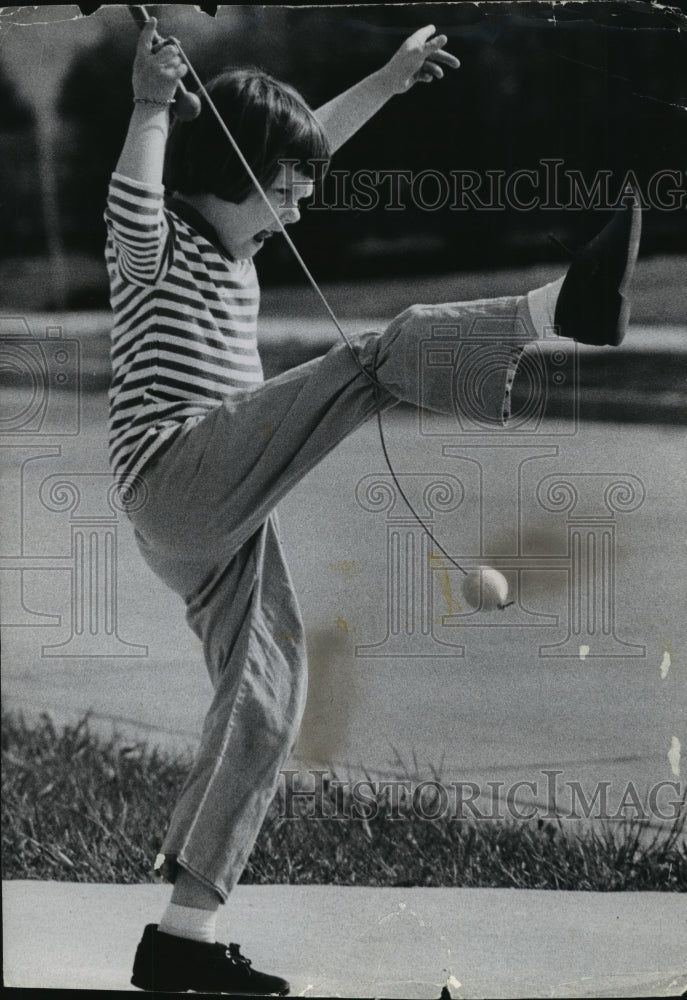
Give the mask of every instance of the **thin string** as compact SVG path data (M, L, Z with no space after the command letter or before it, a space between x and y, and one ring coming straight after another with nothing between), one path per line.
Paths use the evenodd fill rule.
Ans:
M373 374L368 371L360 360L349 338L344 331L326 298L295 245L256 176L189 60L177 38L169 37L167 41L173 43L177 48L199 90L250 178L258 193L276 222L282 235L296 258L303 272L349 350L359 370L372 384L375 390L376 414L382 452L393 481L399 493L415 519L441 553L458 569L466 576L470 575L446 550L438 541L425 522L414 509L400 483L390 460L383 429L380 392L384 388Z

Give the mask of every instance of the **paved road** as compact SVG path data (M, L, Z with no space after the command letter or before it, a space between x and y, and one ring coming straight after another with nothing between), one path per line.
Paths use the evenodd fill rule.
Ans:
M456 889L374 889L327 886L238 886L219 918L218 935L221 940L237 940L257 968L282 974L291 982L293 996L357 996L437 998L445 985L453 998L679 996L687 987L684 941L687 930L687 899L672 893L600 893ZM7 985L31 988L120 990L128 988L133 956L144 922L156 922L169 894L164 886L110 886L36 882L4 882L3 887L4 972Z
M610 799L621 800L632 781L641 795L655 782L678 780L680 748L687 747L685 648L684 497L687 491L684 430L675 426L548 421L536 432L495 440L459 434L449 417L420 422L410 409L385 416L389 450L406 487L451 556L469 565L487 561L508 575L517 605L504 612L469 614L461 598L459 572L440 557L428 572L421 535L400 502L384 510L389 482L374 423L363 426L310 475L281 506L281 526L308 632L311 680L308 706L295 761L334 768L341 774L440 775L447 781L474 781L489 799L488 781L503 782L502 797L520 780L517 801L550 801L553 778L544 771L558 768L554 796L563 806L578 781L589 799L599 781L610 782ZM1 497L5 522L2 562L4 637L4 707L51 711L59 719L74 720L88 710L105 725L176 748L193 747L210 693L198 645L184 625L180 601L157 582L138 556L127 521L117 518L114 584L108 590L102 572L115 517L106 502L105 403L101 393L83 396L79 433L71 437L6 437ZM57 428L70 426L67 396L50 416ZM669 815L671 790L665 785L655 811ZM82 492L78 507L60 484L69 479ZM83 537L85 546L80 576L74 561ZM425 492L437 480L445 492Z

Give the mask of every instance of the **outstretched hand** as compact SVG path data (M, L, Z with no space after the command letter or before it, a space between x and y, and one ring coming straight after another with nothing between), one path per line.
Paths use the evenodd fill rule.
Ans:
M428 83L436 79L442 79L444 75L443 67L456 70L460 65L459 59L443 49L448 41L447 36L442 34L433 36L435 31L435 25L427 25L417 31L406 40L382 70L388 77L393 93L403 93L419 82Z
M155 44L155 35L158 21L152 18L142 27L133 68L133 90L136 97L162 101L173 99L178 83L187 71L176 46L171 41Z

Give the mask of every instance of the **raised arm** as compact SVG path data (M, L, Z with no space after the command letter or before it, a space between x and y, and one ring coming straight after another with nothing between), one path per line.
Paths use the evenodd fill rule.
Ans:
M169 111L178 83L187 70L173 44L165 44L153 52L153 38L157 24L156 19L152 18L142 27L133 68L133 87L135 103L126 139L115 171L133 180L159 186L162 182L165 149L169 127Z
M109 186L105 217L108 233L106 256L114 281L124 280L134 285L149 286L157 282L171 263L170 255L166 252L169 229L165 216L162 183L165 149L169 126L169 110L177 85L185 70L175 47L166 45L153 52L153 37L157 23L153 19L142 29L133 69L134 108L125 142Z
M338 149L395 95L405 92L418 82L429 82L443 77L443 66L454 69L460 65L458 59L443 49L448 40L444 34L433 37L435 30L434 24L420 29L407 39L386 65L315 111L316 116L322 126L329 141L332 152Z

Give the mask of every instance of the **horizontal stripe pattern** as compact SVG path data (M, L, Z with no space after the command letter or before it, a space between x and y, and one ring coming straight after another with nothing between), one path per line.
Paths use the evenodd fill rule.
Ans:
M107 229L106 257L114 322L111 337L112 380L109 395L109 448L112 467L119 479L127 480L139 473L161 447L170 441L188 421L197 421L233 390L264 381L256 337L259 291L254 265L251 260L233 261L165 205L163 186L147 185L114 173L111 179L105 218Z

